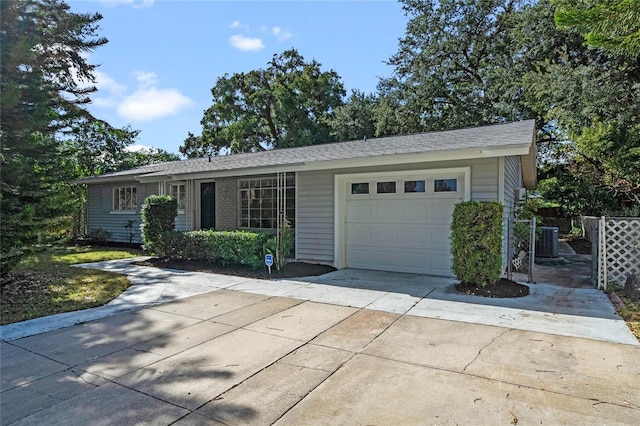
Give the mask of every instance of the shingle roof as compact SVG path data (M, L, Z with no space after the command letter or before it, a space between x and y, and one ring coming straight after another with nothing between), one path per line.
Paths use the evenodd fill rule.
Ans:
M535 123L532 119L518 122L452 130L386 137L275 150L260 152L218 156L210 158L191 159L155 164L83 179L79 182L86 183L120 177L171 175L203 172L230 171L250 168L297 165L339 160L362 159L377 157L457 151L468 149L498 149L519 146L530 146L534 139Z

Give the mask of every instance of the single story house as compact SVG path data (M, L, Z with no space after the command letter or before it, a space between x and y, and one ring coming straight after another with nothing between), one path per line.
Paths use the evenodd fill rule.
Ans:
M81 179L87 186L87 226L89 231L101 230L109 232L113 241L128 242L130 236L124 224L133 220L134 241L140 242L140 210L145 198L153 194L168 194L178 199L179 211L175 226L179 230L215 229L220 230L272 230L276 227L278 195L283 193L286 216L295 231L295 258L300 261L329 264L339 268L347 267L451 276L450 227L454 205L463 200L494 200L505 204L505 219L524 190L536 188L536 153L534 120L478 127L293 148L168 162ZM277 191L279 181L283 191ZM506 237L504 255L506 265Z

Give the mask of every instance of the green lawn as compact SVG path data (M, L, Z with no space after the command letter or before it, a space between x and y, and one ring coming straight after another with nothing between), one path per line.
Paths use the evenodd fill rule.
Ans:
M72 267L73 264L120 259L138 256L142 254L138 250L97 247L65 247L63 248L44 248L25 258L8 274L0 279L2 301L0 315L0 324L7 324L53 314L80 310L104 305L122 293L130 284L126 277L116 273Z

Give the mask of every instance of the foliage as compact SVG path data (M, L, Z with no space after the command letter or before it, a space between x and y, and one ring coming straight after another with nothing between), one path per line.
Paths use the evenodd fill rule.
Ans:
M328 122L331 128L331 134L336 141L344 141L357 140L369 137L383 136L377 132L376 122L377 96L371 94L367 95L357 90L353 90L350 96L343 105L337 107L333 115L329 118Z
M69 265L80 263L94 262L133 257L139 255L136 251L117 249L110 249L83 247L72 247L60 248L42 247L27 256L9 273L4 275L0 279L2 293L1 316L1 324L7 324L53 314L78 310L104 305L124 291L129 285L129 280L124 276L116 273L73 267Z
M0 218L2 230L1 253L21 251L23 246L36 243L42 220L67 214L74 203L74 197L69 195L68 183L73 176L57 140L78 120L90 118L83 105L89 102L89 94L96 89L92 86L95 66L88 63L84 54L106 43L106 39L97 36L98 22L102 17L98 14L74 14L61 0L11 0L0 2L1 31L0 36L0 95L2 99L0 114L0 161Z
M133 144L140 131L132 130L128 127L121 129L114 128L104 121L98 120L84 120L74 125L72 137L64 142L68 157L73 159L77 176L88 176L97 175L124 169L123 163L127 154L126 148Z
M451 229L451 247L453 259L453 271L459 281L463 283L470 283L484 287L495 282L500 278L502 267L502 242L503 208L502 204L497 202L487 202L469 201L456 204L453 214Z
M542 179L552 179L541 194L549 201L558 203L573 214L601 212L605 206L617 210L640 204L640 186L638 182L640 158L640 133L637 119L640 115L640 64L637 57L631 54L611 56L607 48L596 50L584 45L584 29L579 22L565 22L561 30L555 27L555 9L549 0L494 0L480 2L476 0L451 0L435 1L401 0L409 18L406 34L400 41L398 52L388 60L395 70L393 77L380 80L378 95L373 114L377 134L404 133L464 127L529 118L536 118L538 131L537 140ZM554 0L560 7L560 13L596 9L600 12L624 9L626 14L609 14L597 25L606 26L610 34L626 34L637 30L637 0L594 2L590 1Z
M555 14L556 25L560 28L574 28L585 34L586 43L590 46L596 48L601 48L616 55L634 58L640 58L640 1L636 0L586 0L556 0L555 3L558 7Z
M455 128L504 121L513 121L532 116L518 101L522 96L516 73L521 67L518 61L525 60L526 52L515 53L517 49L514 32L518 25L519 12L526 2L508 0L500 1L452 0L434 1L402 0L403 8L409 19L405 36L400 41L398 52L390 58L389 63L395 70L394 76L380 81L379 88L382 97L388 104L386 121L394 132L407 133Z
M226 74L217 80L211 91L214 104L206 110L201 121L203 127L200 137L190 133L179 151L191 158L230 152L234 153L260 151L271 149L318 144L332 141L328 120L336 107L341 106L344 88L336 71L321 71L321 64L316 61L307 62L294 48L273 57L266 69L258 69L246 73Z
M162 162L177 161L181 160L180 156L176 154L170 153L162 149L151 147L146 147L142 149L134 150L125 149L119 162L115 165L115 170L126 170L141 166L160 163Z
M175 228L175 218L177 215L177 201L172 197L165 195L153 195L146 198L142 206L141 212L142 220L142 229L143 249L160 257L167 257L167 236Z
M248 265L255 269L263 265L263 247L270 235L266 233L262 233L243 231L222 231L205 230L201 231L177 231L169 232L166 239L166 253L164 257L175 260L202 260L210 262L215 262L219 261L224 264L233 264Z
M279 271L283 268L286 263L286 257L291 254L294 244L294 233L290 226L289 222L285 221L282 227L279 228L277 234L267 240L264 245L263 250L264 254L270 254L274 256L276 269Z

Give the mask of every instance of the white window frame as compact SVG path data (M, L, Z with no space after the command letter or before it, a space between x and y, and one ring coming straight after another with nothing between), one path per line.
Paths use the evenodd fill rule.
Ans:
M185 183L170 183L169 186L169 196L176 199L178 206L178 214L185 214L187 198L186 185ZM174 189L175 189L177 196L174 196Z
M116 187L112 188L111 212L114 213L129 213L137 211L138 204L137 201L137 186L123 186L121 187ZM127 191L130 195L127 201ZM120 199L123 194L124 196L124 200Z
M251 201L251 192L268 189L273 191L272 205L271 210L276 210L276 216L277 216L277 186L262 186L263 181L269 179L277 182L277 175L269 175L265 176L260 176L238 179L238 206L237 208L239 229L256 230L276 230L275 223L273 227L262 227L263 220L270 220L277 221L277 217L264 217L262 215L262 209L260 206L260 217L256 219L260 225L259 227L251 226L251 206L247 207L248 209L247 226L243 226L243 219L242 214L243 210L242 201L242 195L245 191L249 197L247 197L249 204ZM285 195L293 189L293 206L289 207L287 202L287 210L293 210L293 215L287 215L287 219L293 224L292 229L296 227L297 204L297 191L296 193L297 183L296 174L288 171L286 175L293 175L293 183L285 186ZM251 186L254 181L259 181L258 186ZM245 182L248 184L243 188ZM256 198L261 200L261 197Z

